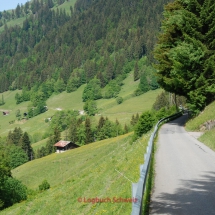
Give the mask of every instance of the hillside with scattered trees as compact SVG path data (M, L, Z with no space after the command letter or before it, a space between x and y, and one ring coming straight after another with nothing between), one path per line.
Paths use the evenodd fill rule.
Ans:
M73 9L71 6L71 12L70 16L61 10L52 10L53 5L48 2L35 0L28 6L24 5L23 8L27 7L30 11L22 26L9 27L5 24L4 31L0 35L0 93L7 90L24 89L29 90L33 88L45 98L49 97L52 92L61 92L65 90L69 92L76 90L79 86L95 78L99 80L99 85L102 88L108 85L111 89L113 84L109 84L113 79L123 80L128 72L135 69L134 79L138 81L139 77L147 88L143 90L140 84L138 95L150 89L158 88L154 76L155 71L144 71L138 63L143 56L147 55L150 63L151 57L151 52L156 40L156 33L159 29L164 4L168 0L163 0L154 2L146 1L131 1L123 0L117 2L112 0L88 1L78 0Z

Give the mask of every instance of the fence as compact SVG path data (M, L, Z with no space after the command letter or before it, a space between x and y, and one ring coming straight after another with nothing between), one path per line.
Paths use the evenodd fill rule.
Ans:
M131 215L141 215L142 213L142 206L143 198L145 190L146 185L146 181L149 170L152 153L154 139L155 137L160 124L164 122L166 122L176 118L182 115L182 112L179 112L179 113L169 116L160 120L156 125L148 143L147 149L145 154L144 155L144 164L142 165L140 165L140 178L138 182L139 183L132 183L132 198L136 200L132 202L132 211Z

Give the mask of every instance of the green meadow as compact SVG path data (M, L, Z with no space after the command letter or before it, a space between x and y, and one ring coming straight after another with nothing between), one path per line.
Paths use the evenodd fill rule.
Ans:
M70 7L71 6L72 6L74 10L74 7L76 0L69 0L67 1L66 1L61 5L57 7L54 7L55 11L56 9L56 8L64 10L65 8L66 13L70 15L71 14Z
M27 200L21 203L15 205L1 212L0 214L66 214L124 214L130 214L131 210L131 203L126 202L113 202L116 201L123 201L120 198L124 199L131 198L131 183L139 180L139 165L144 162L143 157L146 148L149 135L146 135L136 142L131 143L131 133L114 138L108 139L83 146L77 149L72 150L59 154L55 153L51 155L29 162L17 168L12 171L13 176L24 183L31 191ZM3 92L5 104L0 107L0 111L8 111L11 113L7 116L0 115L0 136L6 136L9 131L19 126L23 131L27 131L30 136L37 135L42 135L49 129L49 123L45 123L45 119L51 116L59 110L83 110L82 94L85 86L84 84L77 91L70 93L63 92L63 93L51 96L47 101L48 111L28 120L17 121L15 115L18 108L23 114L27 109L29 102L26 102L16 105L15 98L15 94L21 91ZM124 84L119 94L124 100L122 104L117 104L116 99L103 99L97 100L98 114L91 119L96 123L101 115L105 116L114 121L118 119L122 125L125 123L129 124L131 119L132 114L140 113L151 108L157 96L161 91L161 89L150 91L136 98L133 94L138 85L138 81L134 82L132 73L124 80ZM38 192L38 187L45 179L50 183L52 189L42 192ZM31 144L35 151L46 144L47 138ZM93 204L86 201L92 201L96 197L102 199L110 199L109 202ZM15 120L14 124L9 124L11 120Z
M16 118L16 112L19 108L22 114L27 111L27 107L30 102L24 102L16 106L15 94L22 91L10 91L3 93L5 104L0 107L0 136L7 136L8 132L16 127L20 127L24 131L28 132L30 136L42 136L48 131L49 127L49 123L45 123L45 119L50 117L54 115L57 111L64 110L83 110L84 103L82 101L82 95L85 85L82 85L77 91L70 93L62 92L64 93L52 95L47 101L48 111L44 113L32 118L28 120L22 119L24 120L18 121ZM160 89L154 91L150 91L142 95L136 97L132 95L138 85L138 81L136 82L133 81L133 75L131 72L123 82L124 84L119 94L124 100L122 104L117 104L116 100L115 98L109 99L103 99L97 100L98 114L92 118L93 123L97 123L101 115L107 117L114 122L117 118L123 127L126 122L127 126L130 122L132 115L137 113L141 114L143 111L151 109L152 106L157 96L162 90ZM42 140L37 143L33 143L33 147L37 149L46 144L46 140ZM1 112L5 111L9 111L9 115L5 116L1 113ZM8 123L15 120L13 124ZM0 98L2 98L2 94L0 94Z
M145 151L149 135L145 135L138 141L132 144L130 142L132 133L83 146L77 149L72 150L59 154L53 154L40 159L33 160L13 170L12 173L14 177L20 180L32 190L38 190L38 185L45 179L50 183L51 187L50 189L41 193L39 192L30 195L28 199L1 212L0 214L10 215L39 214L70 214L74 215L85 214L93 214L97 215L104 214L121 214L125 215L131 213L131 203L123 202L119 199L124 199L131 198L131 183L139 180L139 165L143 163L143 155ZM111 199L107 202L94 204L91 202L96 197L100 199Z

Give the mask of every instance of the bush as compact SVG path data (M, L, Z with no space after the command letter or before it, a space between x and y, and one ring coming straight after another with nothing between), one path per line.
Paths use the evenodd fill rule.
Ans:
M47 180L44 180L40 186L39 184L39 190L42 191L48 190L50 187L50 185Z
M150 111L147 111L145 112L141 115L135 128L134 135L134 136L139 137L143 136L141 135L148 132L149 131L150 131L154 124L156 120L156 119L152 114Z
M121 104L123 102L123 98L121 97L117 97L116 100L118 104Z
M101 84L100 80L96 79L91 79L93 80L90 80L88 84L86 86L83 92L82 98L85 103L88 100L96 100L102 98L101 89Z
M134 96L138 96L142 94L143 94L143 93L140 88L137 88L134 93L136 95Z
M153 109L157 111L161 109L166 107L167 109L170 105L169 100L169 94L166 92L162 92L162 93L158 95L154 104L153 105Z
M19 181L18 180L11 177L6 177L5 182L4 180L3 186L0 190L0 198L2 201L2 208L5 208L10 206L14 204L22 201L27 199L27 189L25 185L24 185ZM2 197L1 195L2 193Z
M97 105L95 101L91 100L87 100L89 101L86 101L83 108L86 113L90 116L94 116L98 111L97 109Z
M28 162L28 157L24 150L20 147L16 146L11 146L9 149L9 150L8 154L10 159L9 158L10 166L13 169L27 162Z

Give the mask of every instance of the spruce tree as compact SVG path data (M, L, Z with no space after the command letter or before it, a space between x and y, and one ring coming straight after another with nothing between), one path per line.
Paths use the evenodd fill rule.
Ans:
M74 143L76 143L78 140L77 132L78 128L77 120L74 118L72 118L70 123L69 132L69 140Z
M99 120L98 126L98 130L102 130L101 129L104 125L105 124L105 120L103 116L101 116Z
M132 126L135 125L135 117L133 113L131 121L130 122L130 123Z
M7 139L7 143L9 144L13 144L18 145L21 138L23 134L23 132L19 126L19 128L15 127L15 128L12 133L11 130L8 134Z
M139 119L139 114L137 112L135 119L135 123L137 123Z
M158 71L158 82L166 91L187 97L190 106L194 111L200 109L204 108L204 106L215 99L215 42L214 35L215 31L214 24L215 2L210 0L200 1L195 0L189 1L176 0L172 3L170 3L165 7L164 18L162 25L162 33L159 35L157 44L154 51L154 56L158 63L155 65Z
M142 74L141 78L140 79L139 89L140 89L142 93L144 93L150 90L149 84L147 78L145 74Z
M139 78L139 73L138 62L136 62L134 68L134 81L137 81Z
M24 133L21 138L19 142L19 144L28 157L28 159L29 161L33 159L34 157L33 149L32 149L29 137L27 132L24 132Z
M78 144L81 145L85 145L86 143L86 131L84 130L86 130L84 125L80 125L78 128L78 132L77 130L78 136Z
M86 144L93 142L93 135L91 127L91 123L90 118L86 118L85 123L85 128L86 140Z
M59 140L60 142L61 137L60 130L56 127L54 130L53 140L56 144Z
M44 154L40 151L38 152L37 156L44 157L42 156L47 155L51 154L55 152L55 149L54 144L58 142L55 142L54 137L52 136L50 137L49 138L45 148L44 149Z
M128 133L129 130L127 124L125 124L124 128L124 132L125 134Z

